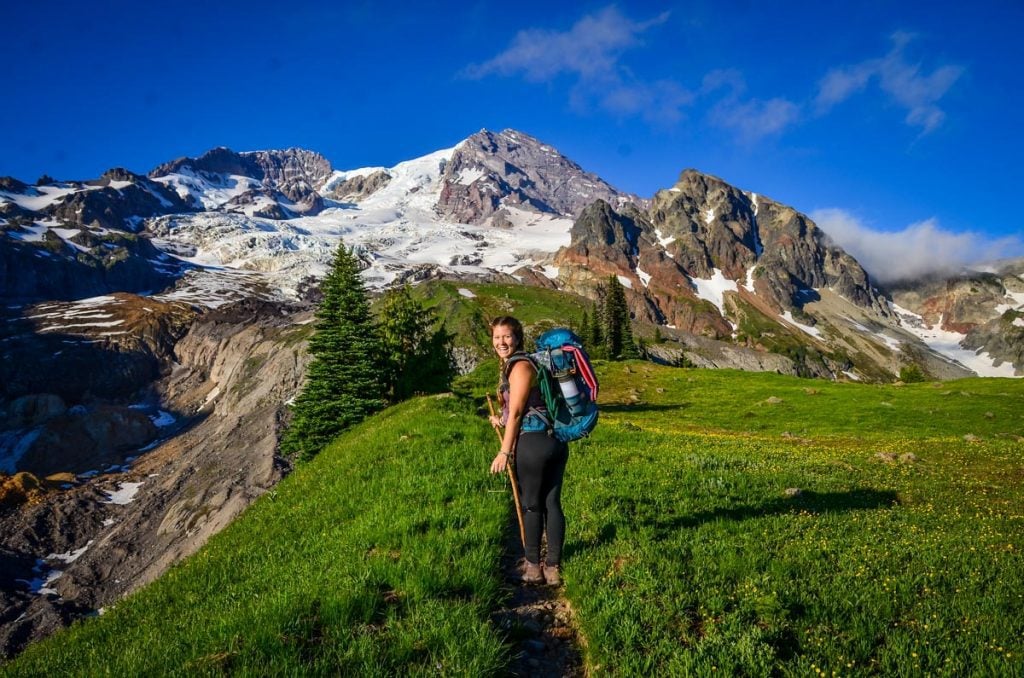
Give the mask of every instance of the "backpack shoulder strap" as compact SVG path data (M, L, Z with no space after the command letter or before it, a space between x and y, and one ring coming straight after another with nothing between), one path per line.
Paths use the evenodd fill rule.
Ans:
M528 354L524 352L517 352L508 358L503 369L503 376L506 382L508 381L508 377L514 365L519 362L526 361L537 371L537 366L533 358Z

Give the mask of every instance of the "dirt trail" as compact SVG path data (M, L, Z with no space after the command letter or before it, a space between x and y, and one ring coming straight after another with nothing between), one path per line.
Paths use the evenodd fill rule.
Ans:
M497 627L508 634L513 650L513 658L509 668L511 675L549 678L564 677L581 678L586 675L583 665L580 644L581 638L576 628L571 608L560 587L524 584L521 580L522 547L519 541L518 525L513 517L507 530L508 537L502 560L502 570L511 593L505 606L495 612L492 618Z

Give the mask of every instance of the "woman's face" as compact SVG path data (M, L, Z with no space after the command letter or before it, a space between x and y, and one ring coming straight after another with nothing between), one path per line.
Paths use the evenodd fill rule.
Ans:
M512 328L505 325L497 325L492 328L492 345L499 358L506 359L512 355L518 348L516 337Z

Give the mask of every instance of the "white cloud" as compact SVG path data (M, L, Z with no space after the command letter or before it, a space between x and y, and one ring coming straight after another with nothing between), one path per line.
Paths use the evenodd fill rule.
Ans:
M720 126L735 130L743 141L751 142L767 136L778 134L799 120L800 112L799 106L785 98L774 98L766 101L755 99L744 101L726 99L719 102L712 110L712 120Z
M704 76L701 93L706 95L721 89L726 89L727 93L710 110L710 119L715 125L735 131L741 141L752 142L765 137L779 134L799 120L801 111L799 105L785 98L778 97L767 100L741 98L746 89L746 83L742 75L735 69L713 71Z
M584 80L618 79L618 61L623 51L641 44L640 35L651 27L665 22L670 14L666 12L646 22L635 22L625 17L612 5L597 14L583 17L566 32L535 28L519 31L507 49L488 61L468 67L465 75L474 78L481 78L491 74L508 75L523 74L529 81L546 82L566 72Z
M923 133L929 133L939 127L945 119L945 113L937 104L964 72L964 68L957 65L942 65L928 74L922 73L920 63L910 63L905 54L905 49L915 36L900 32L891 37L893 47L885 57L870 59L854 65L830 70L820 82L816 102L818 110L823 112L866 89L873 80L877 82L880 89L907 112L905 120L908 124L921 128Z
M865 225L854 215L843 209L830 208L813 211L810 216L828 236L858 260L874 279L884 283L935 273L955 271L965 266L1024 254L1024 243L1018 237L993 238L984 234L972 232L956 233L942 228L935 218L911 224L899 231L881 231Z
M676 81L643 82L619 62L624 52L643 45L642 36L646 31L667 21L670 13L665 12L647 21L633 21L611 6L595 14L583 17L566 31L532 28L518 32L508 48L488 61L468 66L463 73L467 78L478 79L493 75L509 76L520 75L530 82L550 82L561 76L573 78L574 82L569 91L570 102L579 112L586 112L595 105L614 115L626 117L637 116L656 124L674 124L683 118L683 109L693 101L693 95Z

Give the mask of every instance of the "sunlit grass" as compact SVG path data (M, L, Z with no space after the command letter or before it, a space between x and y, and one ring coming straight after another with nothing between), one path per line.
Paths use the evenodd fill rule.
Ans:
M637 362L600 364L603 413L595 435L572 446L563 499L569 523L564 565L565 590L586 640L585 659L593 675L949 675L1021 675L1024 631L1024 458L1024 381L983 379L895 386L840 384L763 374L665 368ZM32 648L3 671L12 675L162 674L499 675L507 668L509 648L488 618L503 597L499 560L510 507L504 479L486 473L496 442L484 419L483 394L493 388L496 366L488 363L457 385L458 397L419 399L374 416L289 477L202 550L151 586L95 618Z
M301 467L201 550L155 583L92 620L33 647L4 670L12 675L139 675L237 672L254 675L489 675L505 665L507 651L489 625L489 615L500 596L499 556L508 506L487 488L500 489L485 473L481 453L492 434L453 399L421 399L392 409L345 435L310 463Z
M1024 475L1018 434L1024 429L1024 387L1013 380L975 380L901 387L827 383L765 375L665 369L635 364L605 366L602 372L606 406L597 435L573 451L564 499L573 522L566 560L567 590L588 641L588 663L601 673L684 675L1012 675L1023 670L1024 595L1024 509L1019 482Z

